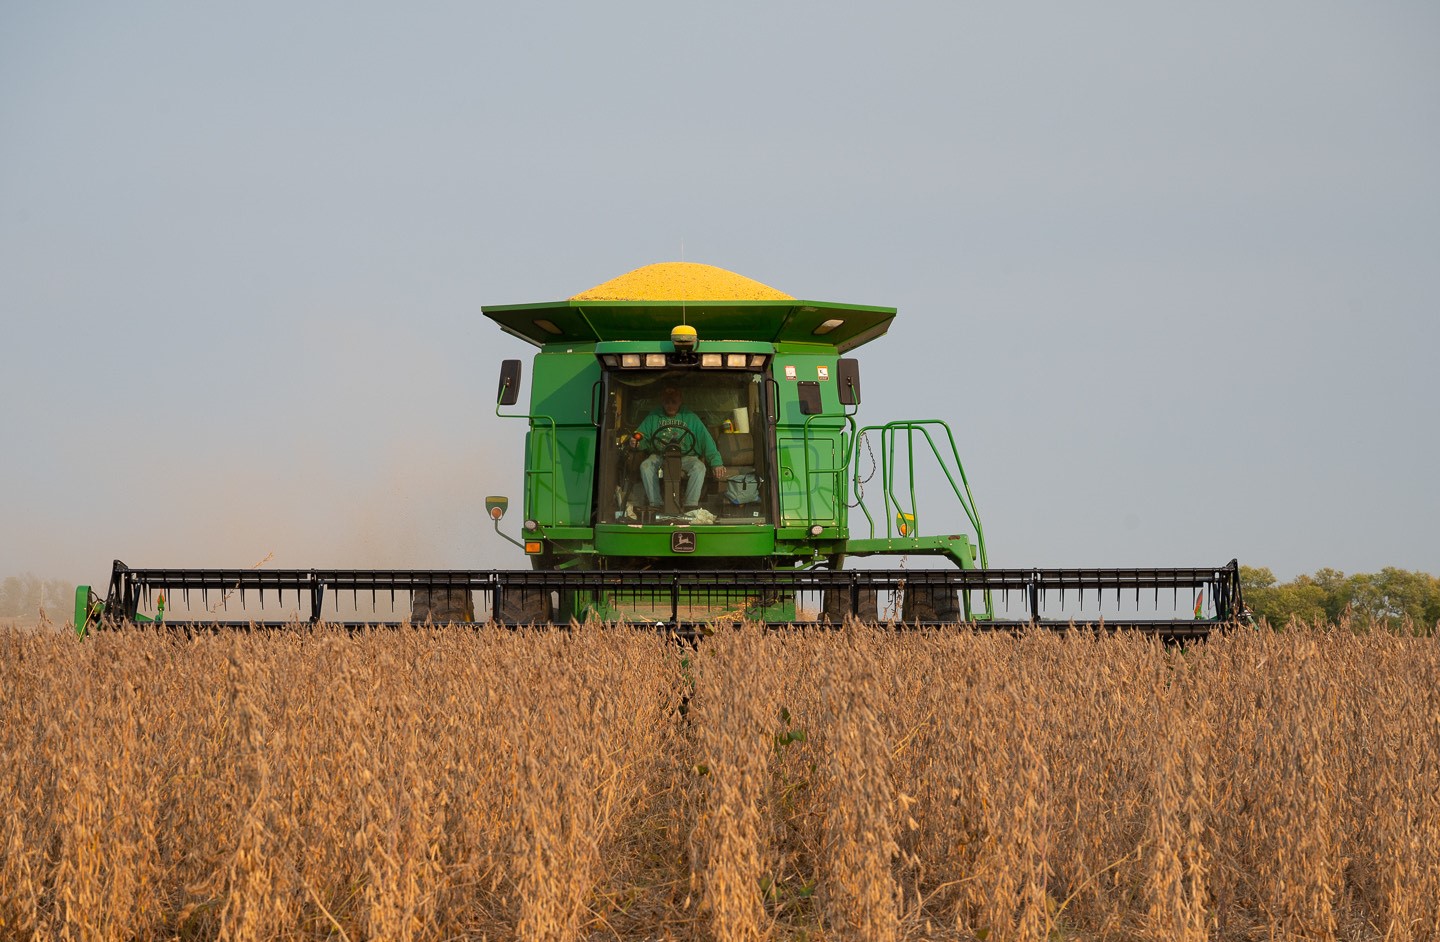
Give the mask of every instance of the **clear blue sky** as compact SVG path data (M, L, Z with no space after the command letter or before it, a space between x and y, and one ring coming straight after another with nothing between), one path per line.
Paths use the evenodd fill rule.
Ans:
M946 417L958 431L996 565L1208 565L1236 557L1288 576L1322 567L1440 569L1440 8L1432 3L770 4L0 3L0 571L101 582L113 557L145 565L391 566L484 566L522 563L487 527L482 496L519 493L519 428L491 414L499 360L530 352L479 315L481 304L557 300L643 264L682 257L731 269L801 297L899 307L890 335L862 350L866 418Z

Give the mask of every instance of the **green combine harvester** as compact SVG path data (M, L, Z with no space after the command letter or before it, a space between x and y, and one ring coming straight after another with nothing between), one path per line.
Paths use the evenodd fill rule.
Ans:
M518 538L500 531L508 499L485 501L497 533L528 556L529 568L505 570L133 569L116 560L104 599L87 586L77 588L75 623L81 634L97 626L156 623L189 627L291 625L307 621L361 625L429 621L518 625L595 621L640 624L688 635L728 621L750 620L782 625L860 620L923 626L967 622L992 629L1093 623L1144 630L1169 638L1198 637L1243 615L1237 563L1200 568L1021 569L989 567L982 527L951 428L939 418L862 423L860 371L850 352L887 333L897 311L889 308L799 300L725 270L687 262L643 267L564 301L482 308L501 329L536 346L528 407L521 409L523 363L506 359L500 373L496 414L527 423L522 523ZM916 476L948 486L943 506L919 508ZM963 532L927 532L931 518L959 525ZM892 557L889 569L852 563L867 557ZM282 620L266 616L276 607L289 610Z

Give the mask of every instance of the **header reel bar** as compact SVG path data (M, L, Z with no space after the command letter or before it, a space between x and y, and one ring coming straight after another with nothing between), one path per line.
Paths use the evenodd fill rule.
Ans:
M347 621L321 618L327 594L349 594L355 603L368 592L374 611L382 593L389 593L393 614L397 592L443 589L487 593L489 605L482 608L495 623L519 623L507 615L506 598L543 596L584 599L597 617L698 635L717 620L746 618L780 624L804 623L794 610L817 612L827 594L849 601L848 611L864 611L860 600L919 592L931 597L948 592L961 599L975 593L998 596L994 618L974 621L976 628L1012 630L1029 626L1068 628L1072 623L1141 630L1167 638L1205 637L1213 627L1243 619L1237 561L1209 568L848 570L551 570L325 570L133 569L116 560L105 606L85 623L117 625L160 622L175 627L240 627L330 623L352 626L401 623L395 620ZM158 593L178 594L186 603L198 591L207 615L182 621L140 614ZM258 618L270 593L280 605L293 592L297 609L309 601L309 617L278 621ZM1212 617L1178 617L1183 594L1198 613L1207 598ZM783 618L757 614L787 600L792 614ZM1090 601L1100 612L1066 614L1069 604L1083 608ZM250 616L249 593L257 600L252 617L233 621L236 609ZM952 624L956 620L907 622L909 626ZM1153 601L1151 617L1141 616L1143 601ZM1165 594L1171 595L1169 612L1160 607ZM1133 595L1133 611L1123 610Z
M442 570L279 570L237 569L133 569L116 559L102 616L113 621L135 623L144 620L139 611L142 605L150 606L156 592L168 592L172 600L177 592L188 608L193 593L198 593L207 612L217 617L191 622L195 624L228 624L221 613L233 614L232 603L242 612L249 612L247 593L255 592L259 608L264 609L267 589L274 592L277 605L283 605L287 591L293 593L297 607L309 600L309 623L320 623L327 592L349 592L357 609L361 593L370 593L372 611L377 610L380 593L388 591L393 611L398 591L449 589L489 589L494 583L494 571ZM212 592L218 600L211 604Z

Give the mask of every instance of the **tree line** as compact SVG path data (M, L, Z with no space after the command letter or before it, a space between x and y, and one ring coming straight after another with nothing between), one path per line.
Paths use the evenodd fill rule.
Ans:
M1440 579L1423 572L1387 567L1376 573L1361 573L1349 575L1331 568L1322 568L1312 575L1302 575L1281 584L1269 568L1241 566L1240 575L1244 600L1257 618L1263 617L1273 626L1284 625L1294 618L1307 622L1337 622L1346 616L1363 619L1410 620L1416 628L1429 632L1434 631L1440 619Z
M0 580L0 617L32 618L38 615L42 607L52 619L61 620L69 619L73 613L75 584L57 579L44 580L32 573L26 573L21 575L13 575Z

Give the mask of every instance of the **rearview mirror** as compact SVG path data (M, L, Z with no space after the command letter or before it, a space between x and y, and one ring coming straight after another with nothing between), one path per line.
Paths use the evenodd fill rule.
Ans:
M851 358L838 359L837 368L838 385L837 390L840 403L845 406L855 406L860 404L860 385L858 360Z
M514 405L518 400L522 366L519 359L507 359L502 362L497 399L498 405L509 406Z

